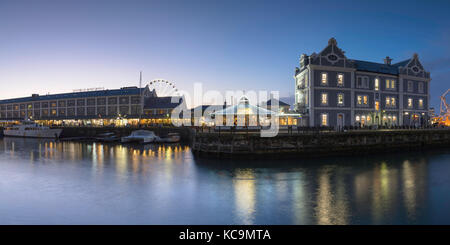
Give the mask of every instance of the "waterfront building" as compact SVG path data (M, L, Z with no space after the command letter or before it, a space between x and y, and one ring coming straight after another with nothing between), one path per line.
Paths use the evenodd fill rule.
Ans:
M151 91L147 85L145 88L131 87L125 87L110 90L106 89L91 91L80 91L69 93L42 95L34 94L28 97L0 100L0 120L7 121L30 119L42 124L47 125L84 126L90 125L97 126L121 126L158 123L164 123L155 119L161 119L161 114L165 115L170 114L175 105L169 101L171 97L158 97L155 91Z
M310 55L302 54L300 60L300 67L295 68L295 110L302 114L301 125L306 126L330 126L334 127L380 125L411 125L415 126L424 125L428 120L430 73L425 70L416 53L410 58L397 63L392 63L392 58L386 57L382 63L348 59L344 51L339 48L335 39L331 38L325 48L318 54L314 53Z
M283 101L272 98L267 101L260 104L261 107L275 112L279 119L279 125L297 125L301 119L301 115L295 112L292 112L290 109L291 106ZM275 104L279 105L277 106L279 107L274 107Z
M172 125L172 120L171 118L173 110L177 107L185 104L182 104L183 98L179 96L173 97L168 96L164 97L152 96L147 96L144 100L144 115L142 116L142 120L144 124Z
M212 115L211 114L217 111L220 111L226 108L227 108L226 102L224 105L202 105L191 109L191 125L197 126L213 126L214 124L214 120Z

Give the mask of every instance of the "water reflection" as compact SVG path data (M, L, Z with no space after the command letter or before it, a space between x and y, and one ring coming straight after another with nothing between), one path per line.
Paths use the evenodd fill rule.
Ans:
M434 199L429 194L430 164L439 161L450 162L448 153L439 153L440 158L422 153L366 157L347 157L315 159L273 160L226 160L195 158L187 145L132 145L68 142L37 139L3 138L0 142L0 191L10 202L0 203L0 216L12 217L24 210L14 207L25 207L30 210L37 209L27 214L39 221L39 214L51 215L58 210L43 207L59 207L58 203L78 203L78 198L84 201L72 208L81 212L88 205L91 217L83 217L95 224L115 218L116 223L185 224L408 224L426 223L432 220L429 205ZM68 220L77 220L77 211L53 217L55 219L71 215ZM41 209L29 204L43 202ZM31 196L36 196L36 200L30 200ZM31 172L29 162L34 166Z

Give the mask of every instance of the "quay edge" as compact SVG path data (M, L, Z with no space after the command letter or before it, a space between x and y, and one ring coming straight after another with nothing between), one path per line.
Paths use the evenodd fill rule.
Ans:
M198 156L229 158L267 158L316 157L335 155L358 155L372 153L438 148L446 148L450 147L450 129L427 129L419 130L412 130L361 131L341 132L331 132L309 133L279 134L278 136L270 138L264 138L255 133L251 134L247 134L243 133L239 134L225 134L197 132L193 137L192 148L193 153Z

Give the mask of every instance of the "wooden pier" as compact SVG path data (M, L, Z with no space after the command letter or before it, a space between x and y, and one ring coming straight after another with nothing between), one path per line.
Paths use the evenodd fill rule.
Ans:
M241 156L250 157L261 157L271 156L279 158L287 156L316 156L350 154L361 154L373 152L382 152L435 147L450 147L450 129L398 129L394 130L358 130L346 132L337 132L333 131L323 132L306 132L300 133L292 132L279 134L275 137L268 138L260 137L260 133L254 132L219 133L217 132L196 132L193 137L192 147L193 151L196 155L205 155L225 157Z

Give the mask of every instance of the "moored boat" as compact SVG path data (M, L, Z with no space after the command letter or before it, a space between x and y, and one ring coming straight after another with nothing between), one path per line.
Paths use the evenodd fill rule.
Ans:
M59 138L62 132L62 129L53 129L46 126L43 126L35 123L31 121L24 121L20 124L6 127L3 131L4 136L24 137L41 138Z
M150 143L155 141L159 139L159 137L155 135L153 131L143 130L135 130L137 131L133 131L129 136L122 137L121 140L122 143L129 143L133 142L140 143Z

